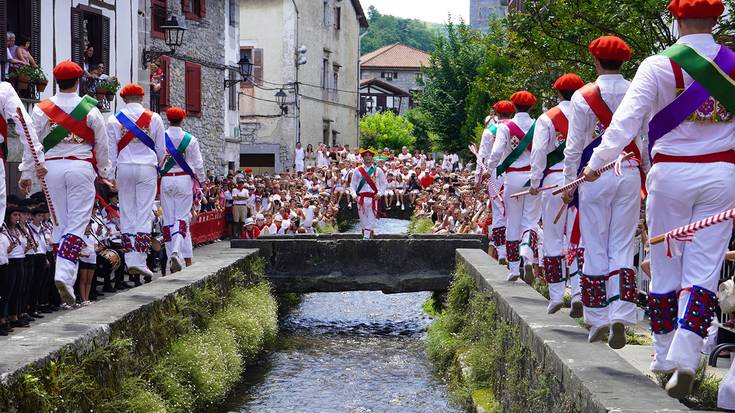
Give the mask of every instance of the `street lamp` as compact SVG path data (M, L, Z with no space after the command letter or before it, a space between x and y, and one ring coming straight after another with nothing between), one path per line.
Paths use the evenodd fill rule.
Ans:
M278 92L276 92L275 96L276 102L279 106L283 115L288 113L288 108L285 103L285 101L287 96L283 89L279 89Z
M238 63L238 71L241 79L224 79L224 85L225 89L229 88L241 82L247 82L252 74L253 64L246 55L243 55Z
M368 96L365 101L366 111L367 114L372 114L373 107L373 103L372 96Z
M180 24L175 16L171 16L160 28L164 34L164 42L169 47L169 51L156 51L148 49L144 49L142 55L142 64L144 69L147 69L149 64L162 56L174 55L176 49L180 47L183 43L183 39L186 28Z

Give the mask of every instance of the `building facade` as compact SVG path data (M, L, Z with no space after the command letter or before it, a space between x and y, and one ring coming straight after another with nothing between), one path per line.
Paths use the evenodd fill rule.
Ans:
M239 0L133 0L138 2L138 27L137 80L147 88L151 110L163 112L170 106L179 106L187 110L187 118L184 122L184 128L198 138L209 176L223 176L228 169L238 168L239 134L238 87L225 88L225 79L238 79L239 41ZM173 53L157 56L155 52L165 52L169 51L163 40L164 35L162 27L171 16L176 17L179 23L186 28L182 45ZM154 52L149 61L143 61L144 50Z
M502 18L506 17L509 0L470 0L470 28L484 32L488 31L488 23L491 17Z
M296 143L301 142L304 147L310 144L315 147L321 143L329 145L348 144L353 147L358 144L359 128L359 43L360 29L367 27L367 18L358 0L240 0L240 53L254 63L253 74L249 82L241 84L240 111L241 124L240 166L253 168L256 172L283 171L293 168L293 157ZM285 95L284 104L280 105L275 96L281 89Z
M430 53L401 44L397 43L379 49L362 56L360 60L361 76L360 94L361 110L361 115L391 110L398 114L402 114L415 104L413 95L423 89L421 68L429 64Z

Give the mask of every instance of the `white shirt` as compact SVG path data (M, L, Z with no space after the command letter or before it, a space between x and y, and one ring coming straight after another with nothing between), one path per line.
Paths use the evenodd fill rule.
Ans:
M46 239L43 226L37 226L30 221L28 224L30 234L34 239L37 246L34 252L36 254L46 254L48 250L48 247L46 243Z
M249 192L246 188L241 189L235 188L232 190L233 204L234 205L247 205L250 197ZM243 197L248 199L236 199L236 197Z
M512 152L514 148L511 144L511 139L509 127L503 123L498 123L495 139L489 159L486 162L489 170L493 170ZM527 112L519 112L511 119L525 134L531 127L534 121ZM513 167L525 167L530 165L530 154L528 150L524 150L520 155L513 163Z
M184 153L184 158L201 183L205 181L204 165L198 141L196 137L192 136L191 140ZM171 126L166 131L174 147L178 148L185 135L185 131L180 127ZM159 159L161 159L161 167L166 164L169 156L164 144L159 150ZM174 164L174 166L170 169L169 173L184 172L178 164Z
M86 115L86 125L93 130L95 139L94 148L96 155L98 174L104 178L111 178L111 171L108 153L108 142L104 118L100 111L95 107ZM57 157L74 157L82 159L92 159L92 148L81 138L71 134L45 153L46 158ZM60 92L50 98L53 103L69 115L83 99L76 93L70 93ZM51 131L50 121L37 105L31 114L33 126L42 143Z
M295 150L295 164L302 165L303 165L305 158L304 148L300 148Z
M605 133L601 145L596 148L590 161L590 167L597 168L615 159L636 133L642 129L647 129L647 124L650 118L673 101L675 97L675 81L669 58L656 55L648 58L642 62L630 86L626 95L615 114L610 126ZM652 150L653 155L660 153L670 155L691 156L722 152L735 148L735 123L731 122L712 123L685 121L673 130L656 141ZM681 37L676 43L688 45L704 56L713 59L718 52L720 47L710 34L695 34ZM685 87L689 86L694 80L683 70Z
M372 188L366 182L362 187L358 193L358 189L360 182L364 179L358 168L356 168L353 173L351 184L351 192L353 197L357 197L359 193L373 193ZM374 172L371 177L377 188L378 192L378 196L382 196L384 194L387 183L386 175L382 169L376 167ZM364 165L362 166L367 173L370 168Z
M564 165L565 182L569 183L577 178L583 151L596 137L595 133L599 123L598 119L579 91L572 96L571 103L571 110L569 118L569 130L566 142ZM603 100L613 112L618 108L630 84L621 74L605 74L598 76L596 82Z
M152 150L136 137L118 154L118 144L122 138L124 128L115 116L108 116L106 128L109 144L109 154L112 170L115 171L118 164L129 164L150 165L155 166L159 164L158 153L165 153L165 147L164 134L165 128L160 115L153 113L150 124L149 130L143 130L153 140L157 149L156 152ZM135 123L140 117L144 113L145 109L140 103L131 103L124 106L120 111L131 121Z
M407 160L412 158L412 155L409 153L401 153L398 155L398 159L401 161Z
M546 114L542 114L536 121L530 159L531 167L531 187L538 188L547 168L547 156L561 145L564 141L557 137L557 132L551 120ZM571 105L571 101L561 101L557 106L568 120L570 115ZM553 169L563 169L563 163L554 165Z
M10 83L2 82L0 85L0 114L5 120L17 117L17 109L20 108L26 123L39 160L43 163L44 157L43 148L39 141L30 116L26 112L25 107ZM23 179L30 179L33 171L35 167L31 151L26 138L24 130L20 122L15 121L15 127L18 135L23 146L22 162L19 167ZM7 142L7 137L0 135L0 142Z
M8 249L10 245L10 241L7 235L3 231L0 235L0 265L8 265Z

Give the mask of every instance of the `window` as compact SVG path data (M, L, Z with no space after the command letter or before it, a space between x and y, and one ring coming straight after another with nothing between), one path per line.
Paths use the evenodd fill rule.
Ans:
M199 20L206 16L206 0L181 0L181 7L186 19L195 20Z
M334 63L333 67L332 80L331 88L335 93L339 87L339 74L340 66Z
M337 139L339 132L334 130L332 132L332 146L336 146L337 144Z
M85 65L89 66L100 64L104 65L104 73L109 73L110 27L110 21L108 17L103 16L100 10L81 5L71 9L71 56L73 61L84 67ZM93 52L91 56L85 56L85 50L92 46Z
M30 46L29 50L36 62L40 65L40 22L41 0L0 0L0 44L7 44L7 32L15 33L16 39L15 47L24 41L30 41ZM0 52L0 62L4 65L0 72L0 77L4 78L7 54Z
M229 25L233 27L237 27L238 26L239 16L239 0L229 0Z
M394 80L398 78L398 73L396 72L381 72L381 78L385 79L388 81Z
M322 143L326 145L329 145L330 135L330 122L327 120L323 120L323 139Z
M197 116L201 116L201 66L197 64L186 62L185 65L185 98L186 110L189 115Z
M334 27L337 31L341 29L341 7L335 7L334 10Z
M170 105L170 62L170 58L167 56L163 56L159 58L160 76L160 84L161 84L159 96L159 104L161 109L167 109Z
M234 85L229 88L228 105L228 109L235 112L238 108L238 89ZM234 81L239 80L239 72L230 69L229 74L229 80Z
M167 12L167 4L166 0L151 0L151 33L152 37L157 38L164 39L164 34L163 29L160 28L165 25Z
M330 23L330 13L329 2L328 0L324 0L323 3L323 26L328 27Z
M321 88L326 90L329 86L329 59L327 58L323 58L322 68L321 81Z

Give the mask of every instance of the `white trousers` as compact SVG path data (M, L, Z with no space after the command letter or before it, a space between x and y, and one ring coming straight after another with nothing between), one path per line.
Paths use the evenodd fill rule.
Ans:
M185 225L187 235L190 232L191 212L193 201L193 190L191 177L185 175L181 176L164 176L161 180L161 189L160 198L163 211L163 223L170 231L171 239L165 242L168 257L171 257L175 254L182 258L186 245L185 237L180 231L180 226L183 221Z
M637 311L635 302L621 300L620 276L619 269L633 269L634 249L634 238L640 215L640 174L637 168L624 166L620 177L611 170L603 173L597 181L584 183L579 188L580 229L585 246L583 274L587 276L605 280L606 297L602 306L585 307L584 315L586 324L597 327L617 322L633 324L637 323Z
M358 193L358 213L360 221L363 234L366 232L373 231L378 222L378 218L375 213L373 209L373 198L366 197L362 198L362 205L360 205L360 198ZM378 203L377 193L376 195L375 202Z
M581 300L581 295L580 276L582 272L584 254L579 252L584 250L584 240L580 237L579 243L577 246L577 257L573 259L568 267L569 279L569 284L571 291L572 301L577 301ZM578 208L572 208L571 211L568 207L559 220L566 219L566 225L565 250L568 251L571 246L570 241L575 221L578 214Z
M490 233L492 236L492 229L501 228L506 228L506 218L502 203L495 192L488 182L488 192L492 200L491 202L492 210L492 225ZM497 189L500 191L504 183L504 176L497 177L495 172L493 169L492 175L487 179L491 179ZM495 246L498 253L498 258L506 258L506 247L504 243Z
M505 174L505 187L504 196L506 216L506 243L510 242L521 241L523 235L528 232L537 230L538 226L538 222L541 216L541 197L529 195L512 199L510 195L524 190L524 186L529 179L529 172L509 172ZM520 260L511 261L510 251L506 251L509 253L508 261L509 260L510 273L516 275L520 274ZM527 259L533 259L525 254Z
M135 251L135 246L136 235L140 233L150 235L152 228L152 210L157 188L157 171L154 165L124 164L119 164L117 170L117 183L119 191L119 198L121 229L122 233L128 235L133 243L134 251L125 253L125 261L127 266L146 267L147 253Z
M731 366L721 382L718 394L718 401L717 406L722 409L735 410L735 362L731 362ZM731 357L735 354L731 352Z
M90 220L95 200L96 191L94 185L96 174L90 162L75 160L52 160L45 163L48 171L46 178L57 220L53 233L53 242L59 245L60 252L56 262L55 271L55 280L61 280L72 290L75 282L78 268L78 259L66 259L61 256L70 234L83 240L85 230Z
M548 190L541 193L543 232L543 243L541 248L545 263L550 258L561 257L561 282L549 282L549 287L550 301L557 302L562 301L566 286L566 271L565 242L566 210L555 224L554 222L557 214L564 204L560 195L552 195L553 190ZM564 184L564 175L560 172L552 172L545 177L544 182L544 186L556 185L561 186Z
M7 202L7 194L5 174L5 163L0 161L0 217L5 218L5 214Z
M696 164L692 163L657 163L652 168L647 178L648 197L647 202L647 218L650 234L654 236L732 208L735 204L735 165L727 163ZM725 253L734 228L730 221L698 231L691 242L681 243L681 256L668 257L666 243L651 246L650 254L652 277L649 291L654 294L675 293L682 289L697 286L716 293ZM659 360L667 359L683 368L696 369L699 362L699 353L704 343L701 336L680 326L667 334L654 334L654 349ZM678 297L678 319L683 319L687 311L690 292L684 289Z

